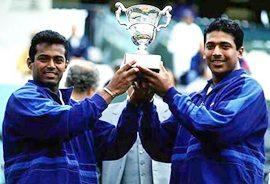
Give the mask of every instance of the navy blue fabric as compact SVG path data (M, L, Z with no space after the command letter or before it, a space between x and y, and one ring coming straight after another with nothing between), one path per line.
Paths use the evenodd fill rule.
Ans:
M128 103L122 114L116 127L106 122L99 120L102 112L108 105L103 98L97 94L78 103L70 99L72 89L61 90L64 102L68 105L62 105L59 97L48 89L41 86L30 80L26 85L12 94L7 104L3 125L3 139L6 183L18 183L49 184L59 183L63 184L68 183L72 184L83 183L97 183L97 176L96 163L102 160L117 159L122 157L129 150L136 140L138 126L139 116L132 105Z
M144 111L141 123L140 134L143 146L152 158L159 161L172 162L172 170L170 183L174 184L197 183L223 184L234 183L249 183L251 184L263 182L264 153L264 135L267 127L268 119L266 101L262 89L258 83L249 76L242 69L232 72L220 82L213 87L212 91L207 94L208 88L212 85L210 80L206 86L200 93L194 93L189 96L178 93L175 88L170 88L163 100L168 104L172 114L170 118L161 123L156 112L156 107L152 104L147 104L142 111Z
M71 43L71 38L68 39L69 57L69 58L74 57L85 58L83 59L88 60L89 58L88 53L88 49L91 45L88 38L86 36L82 36L82 39L81 37L80 42L78 46L77 47L73 47Z

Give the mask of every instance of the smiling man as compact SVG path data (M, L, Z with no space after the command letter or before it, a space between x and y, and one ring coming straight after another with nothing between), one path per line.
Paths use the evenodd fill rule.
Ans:
M133 105L128 102L122 113L116 126L104 121L99 120L103 111L116 95L124 93L129 88L136 78L136 74L139 70L135 67L131 67L135 62L128 63L116 72L112 79L106 87L98 91L90 98L86 98L78 103L70 99L72 88L68 89L58 89L61 78L63 73L66 69L68 62L67 58L68 52L66 39L57 32L47 30L37 33L32 39L27 62L30 69L32 70L33 80L28 81L24 86L12 94L7 104L3 124L3 135L5 170L5 178L7 184L19 183L36 184L72 184L89 183L93 184L98 183L96 164L98 161L121 158L132 146L136 140L138 125L137 112L132 112Z
M156 73L146 68L140 67L139 68L154 91L168 104L172 114L170 118L160 123L155 106L150 102L144 104L140 130L141 141L145 149L154 160L166 162L172 162L172 169L170 183L175 184L191 184L195 183L214 184L236 184L240 183L259 184L263 183L264 151L264 136L268 122L266 102L262 88L255 80L246 74L244 70L240 68L239 60L242 56L243 50L243 32L239 25L233 21L225 19L216 19L207 27L204 33L204 40L205 44L204 57L212 73L212 78L202 91L188 95L181 94L174 88L172 82L168 80L168 73L162 65L160 73Z

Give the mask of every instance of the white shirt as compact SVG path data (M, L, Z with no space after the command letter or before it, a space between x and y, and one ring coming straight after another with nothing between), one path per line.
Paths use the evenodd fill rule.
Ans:
M203 42L203 34L199 26L194 23L188 24L184 22L179 22L173 27L168 44L168 51L172 53L173 55L173 61L174 73L177 78L179 78L182 74L190 69L190 65L192 57L199 51L200 47L200 46Z

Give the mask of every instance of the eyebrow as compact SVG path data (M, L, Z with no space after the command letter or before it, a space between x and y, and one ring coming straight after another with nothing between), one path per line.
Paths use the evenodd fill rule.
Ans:
M218 42L208 41L210 42L206 42L205 45L211 44L215 44L228 45L233 45L229 42L225 41Z
M37 57L52 57L50 55L44 54L40 54L40 55L35 56ZM55 57L59 57L63 58L65 57L61 55L52 56L55 58Z

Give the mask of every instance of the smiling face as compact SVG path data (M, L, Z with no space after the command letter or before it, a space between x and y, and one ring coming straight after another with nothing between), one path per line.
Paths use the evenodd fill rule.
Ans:
M55 93L58 89L60 80L61 80L63 73L65 70L67 66L67 62L65 56L65 47L61 44L57 44L39 43L41 44L37 44L36 49L37 51L34 58L34 62L31 62L30 58L28 61L28 66L32 71L33 79L37 82L49 88Z
M240 69L239 60L242 56L243 51L243 47L242 47L237 50L236 45L234 41L234 37L231 35L222 31L212 31L206 35L205 46L204 54L207 64L211 71L213 76L213 83L217 83L223 79L227 74L234 70Z

